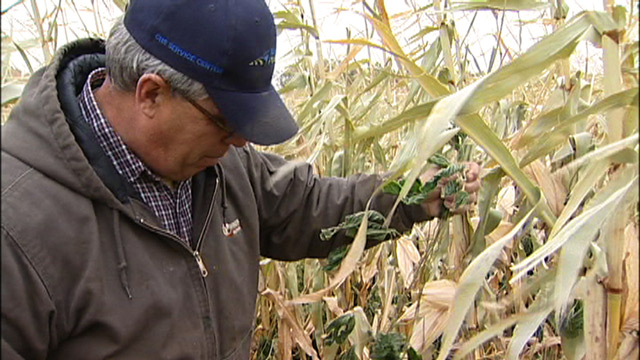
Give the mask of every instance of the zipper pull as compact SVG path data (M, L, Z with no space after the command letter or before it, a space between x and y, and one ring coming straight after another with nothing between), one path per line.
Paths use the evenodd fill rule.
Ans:
M207 270L203 261L198 251L194 251L193 254L193 255L200 269L202 277L207 277L208 273L208 270Z

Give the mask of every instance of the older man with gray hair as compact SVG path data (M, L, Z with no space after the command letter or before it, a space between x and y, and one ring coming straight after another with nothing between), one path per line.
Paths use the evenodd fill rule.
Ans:
M63 46L50 64L33 75L2 133L2 357L8 359L247 359L250 355L260 256L284 260L326 257L331 250L353 240L341 232L328 241L319 241L320 230L340 223L346 215L362 210L383 178L373 175L323 179L313 174L310 164L286 161L282 157L256 150L251 144L269 145L283 142L296 134L298 126L271 84L275 58L276 31L272 14L263 0L132 0L123 20L115 25L107 41L86 38ZM437 216L443 200L436 196L420 205L401 205L390 226L401 231L409 230L413 223ZM382 193L372 199L372 209L387 212L396 198ZM474 197L479 185L477 165L468 168L466 187Z

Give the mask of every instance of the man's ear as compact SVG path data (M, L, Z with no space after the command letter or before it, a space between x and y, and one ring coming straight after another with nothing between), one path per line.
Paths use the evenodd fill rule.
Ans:
M136 103L147 117L154 117L158 109L161 102L168 99L171 94L171 90L170 86L161 76L154 74L143 74L137 82L135 93Z

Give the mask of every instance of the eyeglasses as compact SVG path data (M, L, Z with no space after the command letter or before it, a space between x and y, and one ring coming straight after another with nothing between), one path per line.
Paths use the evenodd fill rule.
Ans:
M183 96L185 100L186 100L210 120L217 126L221 129L230 134L230 135L234 133L233 129L227 125L226 120L220 115L214 115L192 99Z

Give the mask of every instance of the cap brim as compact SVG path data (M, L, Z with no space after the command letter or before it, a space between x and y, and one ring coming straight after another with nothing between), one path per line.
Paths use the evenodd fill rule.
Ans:
M293 137L298 132L298 127L294 119L273 86L269 86L269 90L258 93L247 93L208 88L207 91L233 129L248 141L260 145L272 145L281 143Z

